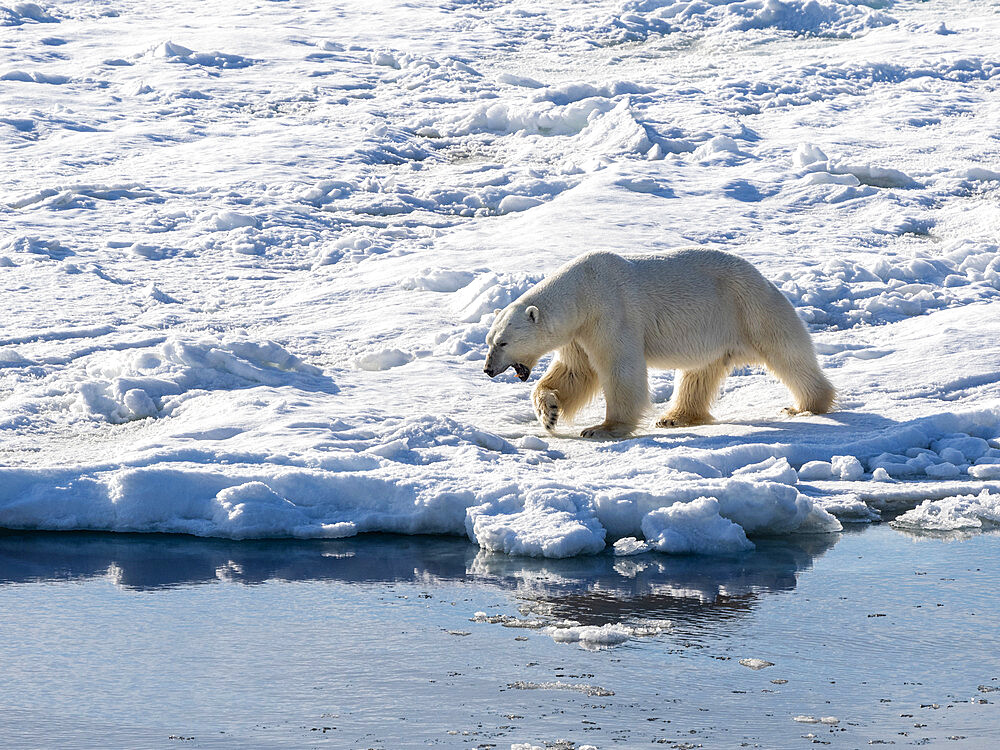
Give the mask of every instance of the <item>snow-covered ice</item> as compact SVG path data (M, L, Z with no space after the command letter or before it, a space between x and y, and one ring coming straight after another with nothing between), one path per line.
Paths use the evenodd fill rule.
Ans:
M175 532L224 537L341 537L370 531L467 534L487 550L552 558L596 552L612 545L621 556L647 551L740 555L760 535L831 531L891 508L906 528L966 529L995 523L1000 477L1000 104L999 16L988 2L804 0L693 3L612 0L588 4L344 3L320 7L291 3L83 3L57 0L0 7L0 147L6 169L0 187L0 277L5 315L0 334L0 527ZM663 432L648 423L629 441L583 441L568 425L547 436L532 418L528 385L483 376L484 339L494 312L583 250L660 251L690 245L720 247L755 262L787 295L812 330L822 365L840 391L839 412L786 418L787 391L759 368L743 368L726 381L711 426ZM650 386L657 405L672 394L672 373L653 373Z

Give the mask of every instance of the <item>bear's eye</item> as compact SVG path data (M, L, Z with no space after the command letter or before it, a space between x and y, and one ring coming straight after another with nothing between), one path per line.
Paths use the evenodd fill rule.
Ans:
M506 346L508 344L505 342L501 342L503 343L496 343L497 347L502 348Z

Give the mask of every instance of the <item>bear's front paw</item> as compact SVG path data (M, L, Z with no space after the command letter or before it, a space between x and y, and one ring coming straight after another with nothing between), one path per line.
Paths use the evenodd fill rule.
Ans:
M558 399L553 391L543 391L535 394L534 399L535 412L538 420L543 427L548 431L554 430L560 414L560 408Z

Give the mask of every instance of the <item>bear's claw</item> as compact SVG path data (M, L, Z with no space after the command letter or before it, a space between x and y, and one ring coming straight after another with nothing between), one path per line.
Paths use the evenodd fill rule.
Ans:
M535 411L539 422L548 432L554 429L559 417L560 412L560 408L558 400L554 392L550 391L535 395Z

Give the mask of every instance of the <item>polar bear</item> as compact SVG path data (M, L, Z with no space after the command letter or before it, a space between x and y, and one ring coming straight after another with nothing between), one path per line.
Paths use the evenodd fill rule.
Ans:
M625 437L634 431L648 406L647 366L681 371L668 411L657 420L657 427L691 426L713 422L709 409L725 377L737 366L763 362L789 389L797 402L787 413L827 413L833 406L836 391L819 367L810 335L787 298L750 263L731 254L708 249L686 249L659 255L622 256L609 252L590 252L564 266L497 314L486 339L488 351L484 372L491 378L512 367L523 382L541 357L554 349L558 353L532 393L536 415L545 429L552 431L560 417L569 420L602 389L607 403L604 422L582 430L582 436L607 439Z

